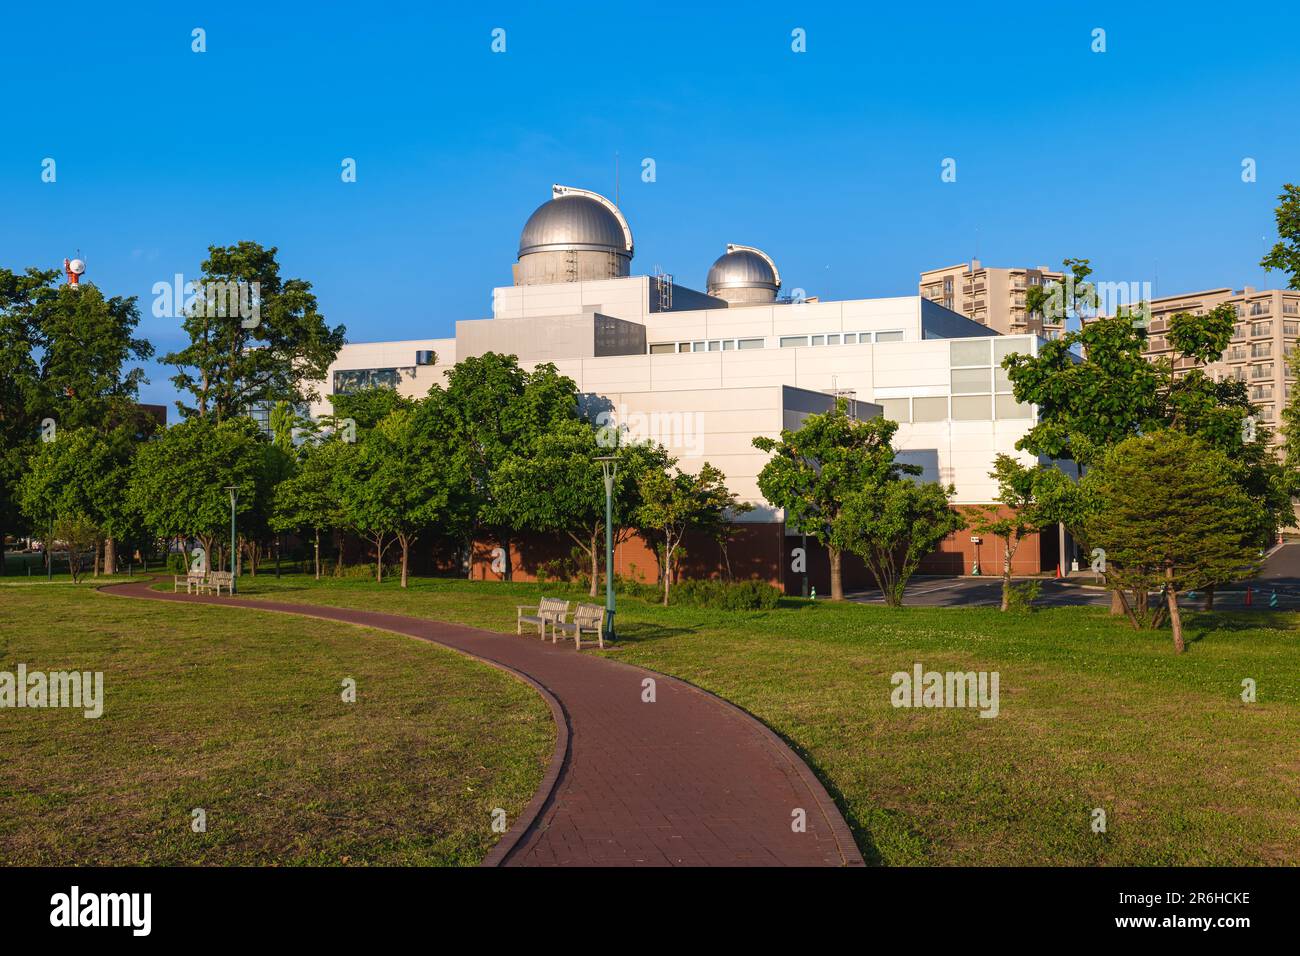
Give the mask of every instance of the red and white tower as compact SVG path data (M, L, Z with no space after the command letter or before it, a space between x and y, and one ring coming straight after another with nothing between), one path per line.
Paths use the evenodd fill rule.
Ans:
M69 259L65 257L64 264L65 273L69 285L76 288L79 284L79 278L85 271L86 267L84 261L79 258Z

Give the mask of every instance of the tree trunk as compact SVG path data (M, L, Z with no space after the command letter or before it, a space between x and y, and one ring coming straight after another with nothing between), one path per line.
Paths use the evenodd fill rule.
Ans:
M831 600L836 601L843 600L842 567L842 551L838 548L828 546L830 569Z
M1175 649L1178 654L1185 652L1185 644L1183 636L1180 613L1177 601L1177 593L1174 587L1172 567L1166 567L1166 596Z
M383 555L382 538L375 539L376 547L376 583L382 583L383 567L382 559Z
M671 578L672 560L672 552L667 543L665 545L663 563L663 606L669 606L669 598Z
M598 531L592 535L590 552L591 562L591 580L589 592L589 596L593 598L597 597L598 593L599 561L598 563L598 541L599 533ZM605 572L607 581L609 578L610 570L607 566Z
M1215 585L1211 585L1206 588L1204 610L1208 611L1213 610L1215 593Z
M99 577L100 559L100 544L97 539L93 545L92 560L92 577Z
M1126 611L1122 597L1118 589L1111 591L1111 597L1110 614L1113 616L1125 615Z
M404 589L407 588L408 576L409 539L402 537L400 543L402 549L401 566L401 574L400 587Z
M1000 611L1007 612L1009 608L1012 574L1012 552L1008 549L1004 543L1004 563L1002 579L1002 590Z
M344 550L342 533L337 530L333 530L332 535L336 550L335 557L335 576L338 577L342 576L344 565Z
M314 572L315 580L319 581L321 576L320 571L320 534L319 529L315 529L314 540Z
M116 545L116 540L112 537L106 537L104 545L104 568L105 574L111 575L115 573L117 564Z

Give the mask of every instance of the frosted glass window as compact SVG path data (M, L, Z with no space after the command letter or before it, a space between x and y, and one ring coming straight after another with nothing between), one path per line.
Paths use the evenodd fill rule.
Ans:
M825 335L813 335L811 338L811 342L812 346L820 346L825 344Z
M996 418L1001 419L1026 419L1031 417L1031 405L1016 402L1013 395L997 395L995 399Z
M1008 392L1012 391L1012 384L1008 373L1005 369L995 368L994 373L994 379L995 391L1000 392Z
M910 401L906 398L893 398L891 399L881 399L877 401L883 408L883 418L897 422L910 422Z
M858 337L857 333L848 333L843 335L843 344L858 344Z
M658 343L650 345L649 350L650 354L659 354L672 353L676 352L677 348L675 343Z
M808 336L784 336L780 338L780 348L802 347L808 344Z
M991 344L987 338L977 340L953 340L950 345L951 366L955 367L960 366L991 365Z
M826 336L826 345L840 345L840 336L837 334L831 334Z
M879 343L882 342L902 342L905 334L901 331L886 331L875 333L875 341Z
M988 393L992 392L992 370L988 368L951 369L951 390L954 395Z
M739 339L737 345L740 350L759 349L764 348L764 339L760 338L752 338L748 339Z
M918 397L913 399L913 422L928 422L943 421L948 418L948 397Z
M722 340L722 350L735 350L735 340Z
M1032 351L1028 340L1021 338L1004 338L1000 337L993 339L994 364L1000 365L1008 355L1017 354L1029 355Z
M952 397L952 418L956 421L974 421L991 419L991 404L990 397L986 395L968 397Z
M708 343L708 351L719 351L721 348L721 344L719 340L713 340Z

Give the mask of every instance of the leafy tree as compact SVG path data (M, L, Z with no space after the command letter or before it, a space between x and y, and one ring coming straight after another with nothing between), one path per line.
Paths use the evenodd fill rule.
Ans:
M511 578L512 503L499 499L493 478L509 461L529 455L539 437L579 417L575 382L559 374L553 364L540 364L531 371L521 369L515 356L487 353L458 362L448 373L446 388L435 385L430 389L426 413L449 451L443 467L456 478L452 510L465 515L464 526L470 539L485 531L501 542L506 556L506 579Z
M1129 438L1172 427L1194 436L1223 453L1229 476L1247 495L1264 504L1252 533L1261 546L1293 520L1289 494L1292 482L1272 453L1271 430L1254 422L1257 409L1250 403L1245 383L1232 379L1214 381L1199 368L1176 371L1168 357L1153 362L1144 355L1146 334L1133 313L1123 310L1114 318L1099 318L1057 340L1041 344L1038 356L1014 355L1004 361L1018 401L1038 405L1040 418L1016 446L1042 456L1075 460L1085 472L1114 446ZM1230 340L1236 316L1230 305L1203 315L1180 314L1172 318L1168 337L1177 357L1188 357L1203 363L1216 361ZM1117 579L1107 576L1113 592L1112 614L1125 611ZM1079 541L1088 535L1081 521L1065 521ZM1140 605L1146 595L1135 593L1132 600Z
M663 587L663 605L669 605L670 588L685 534L693 530L713 534L741 504L727 488L722 471L705 462L698 475L691 475L673 466L673 473L651 469L641 474L637 483L642 502L636 513L636 520L643 533L657 541L660 556Z
M1199 439L1175 430L1161 430L1121 441L1080 482L1097 503L1087 520L1088 541L1104 551L1108 577L1127 589L1144 596L1151 590L1164 590L1165 606L1150 617L1144 604L1135 608L1126 599L1123 607L1134 627L1159 626L1166 615L1171 623L1175 648L1180 654L1185 648L1178 598L1180 592L1247 577L1258 568L1259 550L1253 536L1262 510L1233 479L1227 456Z
M56 286L58 271L30 268L22 276L0 268L0 574L4 569L3 542L7 531L20 530L16 488L46 418L60 431L92 426L106 433L137 419L133 403L144 373L138 368L127 368L130 361L150 358L153 348L133 334L140 318L133 298L106 298L92 282L75 288Z
M337 477L344 466L344 459L355 451L355 447L337 440L305 445L295 472L275 487L270 526L277 532L311 532L314 545L314 572L316 580L320 580L320 538L322 530L341 527L346 521L338 491L339 485Z
M83 557L86 551L96 547L100 534L100 529L92 519L82 513L72 512L59 517L52 526L53 539L63 542L67 550L67 556L70 574L74 583L80 582L83 566Z
M412 399L402 395L394 389L381 386L375 386L347 393L329 395L333 411L333 425L349 418L356 425L356 436L359 440L369 430L394 411L415 408L416 402Z
M605 491L602 468L594 458L612 454L616 459L612 504L616 543L634 533L634 517L641 504L639 480L650 472L662 473L674 462L661 447L639 443L606 448L600 430L583 420L562 420L549 432L539 436L529 454L508 459L493 476L493 495L516 528L568 536L587 558L590 568L589 595L598 595L599 559L604 547L605 523Z
M430 428L434 420L410 410L397 410L382 420L358 443L356 454L346 458L340 473L339 497L349 524L376 547L376 580L382 583L384 551L395 541L401 549L401 587L407 587L410 547L425 529L449 518L452 489L446 472L440 467L443 456Z
M1068 258L1063 261L1063 272L1068 274L1064 282L1054 281L1040 285L1030 285L1026 290L1026 314L1040 321L1049 320L1053 323L1063 323L1072 315L1081 320L1090 317L1099 305L1099 299L1095 287L1087 278L1093 273L1088 259Z
M1279 240L1263 258L1260 263L1265 269L1282 271L1288 275L1288 289L1300 289L1300 186L1287 183L1278 198L1280 204L1276 207L1275 216Z
M228 486L237 488L236 521L258 507L257 494L263 440L257 425L248 418L237 418L218 423L210 419L193 418L164 430L155 441L144 443L137 455L129 491L130 501L154 535L168 539L197 538L213 567L213 547L229 533L230 504Z
M909 478L885 473L883 480L863 483L848 493L844 499L840 527L846 548L862 557L877 583L887 604L893 607L901 606L906 586L921 560L949 535L963 528L966 521L948 504L956 489L932 482L918 483Z
M832 601L843 599L842 554L852 541L842 520L846 501L853 492L864 487L877 487L906 475L920 475L921 467L897 462L890 442L898 427L897 423L884 419L855 420L847 414L847 402L840 400L832 411L807 416L798 430L782 429L780 440L762 436L753 439L754 446L773 455L758 475L758 485L766 500L785 511L787 525L811 536L827 549L830 562Z
M1000 454L995 457L994 469L988 474L998 482L997 505L986 505L978 507L970 527L977 534L992 535L1001 539L1003 543L1001 610L1007 611L1010 604L1013 559L1022 541L1029 535L1040 531L1054 520L1051 511L1043 508L1039 498L1039 492L1046 471L1038 466L1027 466L1011 456Z
M258 314L254 317L242 314L225 299L214 303L200 295L182 322L191 344L166 356L163 361L178 368L172 380L178 390L193 395L194 405L176 404L184 416L211 417L218 423L245 414L255 401L283 401L302 406L316 397L310 383L323 379L344 341L343 326L329 328L319 311L309 281L281 278L276 249L245 241L230 247L211 246L202 267L201 283L204 289L230 289L234 283L247 290L247 302Z
M129 537L136 529L136 517L129 507L127 496L134 445L128 432L123 428L107 434L87 428L57 430L53 441L40 442L19 485L19 498L23 512L34 527L44 530L65 520L76 519L82 532L87 521L98 531L91 545L97 550L105 537ZM111 573L113 567L107 562L104 567Z

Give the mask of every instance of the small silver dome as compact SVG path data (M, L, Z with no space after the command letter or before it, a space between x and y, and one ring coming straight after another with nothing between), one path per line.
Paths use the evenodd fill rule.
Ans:
M555 185L553 198L539 207L529 218L521 235L518 253L520 257L534 253L558 251L586 251L611 252L631 258L632 252L632 236L626 222L612 202L594 193Z
M726 253L714 262L708 273L706 285L707 291L711 296L718 291L734 289L764 289L775 293L781 286L779 274L772 259L760 250L752 247L728 244Z

